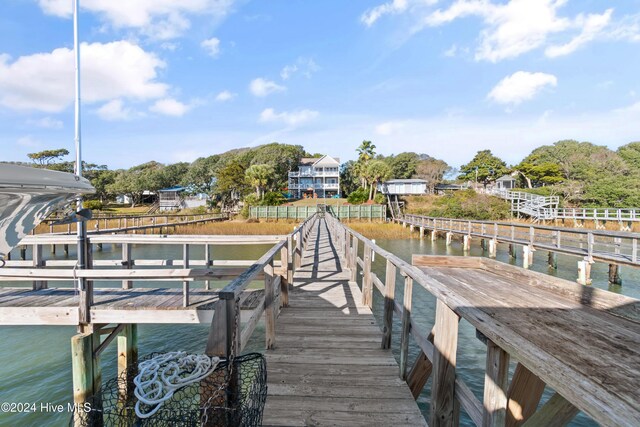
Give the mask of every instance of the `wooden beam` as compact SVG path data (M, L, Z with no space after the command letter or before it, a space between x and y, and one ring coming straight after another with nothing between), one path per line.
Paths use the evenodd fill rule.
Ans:
M545 383L519 362L516 366L507 395L508 399L506 419L505 427L515 427L519 426L531 416L536 410L545 388Z
M555 393L543 406L540 410L533 414L523 425L523 427L560 427L565 425L571 421L578 413L578 409L559 394Z
M458 425L459 415L459 408L455 401L456 358L458 335L458 326L459 320L458 315L443 302L438 299L436 305L436 314L434 338L433 382L432 386L430 426L452 427Z
M414 398L417 399L424 388L432 372L433 365L423 351L420 351L408 376L407 381L409 387Z
M483 427L495 427L504 426L506 417L509 358L509 354L502 349L490 340L488 340L487 345L486 367L484 389L484 398Z
M113 340L123 329L125 325L123 324L118 324L109 334L99 345L94 351L94 357L99 357L100 355ZM97 332L101 335L101 330Z

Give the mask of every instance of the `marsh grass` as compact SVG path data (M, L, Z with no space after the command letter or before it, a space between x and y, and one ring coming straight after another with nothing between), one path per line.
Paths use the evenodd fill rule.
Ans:
M168 234L206 235L282 235L291 233L298 223L297 221L281 221L277 222L273 221L268 222L240 221L224 221L184 226L178 226L175 230L169 230Z

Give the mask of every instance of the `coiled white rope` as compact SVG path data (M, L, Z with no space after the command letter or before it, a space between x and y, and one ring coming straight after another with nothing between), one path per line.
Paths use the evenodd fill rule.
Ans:
M188 354L182 350L159 355L139 363L139 373L134 379L135 388L134 392L138 400L135 406L136 415L140 418L147 418L153 415L159 410L163 403L172 397L175 391L189 384L197 382L211 374L220 362L220 358L199 354ZM139 407L142 403L153 407L149 412L145 412Z

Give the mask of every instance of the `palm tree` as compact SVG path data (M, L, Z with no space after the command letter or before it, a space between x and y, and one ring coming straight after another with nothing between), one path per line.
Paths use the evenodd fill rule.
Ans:
M375 155L375 150L376 146L370 141L364 140L356 150L359 154L358 159L354 168L356 173L361 179L361 184L363 188L367 189L367 182L366 173L367 165L371 159L372 160Z
M256 193L258 198L262 199L264 196L264 191L265 189L273 179L274 173L273 167L267 164L256 164L258 165L253 165L248 168L245 173L245 178L249 184L256 188Z
M371 185L369 195L369 200L373 200L377 192L377 184L386 180L390 178L391 174L391 169L389 165L383 161L379 160L374 160L368 163L366 170L366 175Z

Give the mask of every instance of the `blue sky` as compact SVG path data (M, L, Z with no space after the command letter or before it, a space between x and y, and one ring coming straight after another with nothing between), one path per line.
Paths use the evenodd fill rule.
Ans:
M81 0L81 24L83 88L83 156L87 161L126 168L152 159L166 163L186 161L236 148L275 141L303 145L309 152L322 152L346 159L355 158L355 148L364 139L372 140L382 155L408 151L424 152L457 166L469 160L477 150L489 148L510 163L517 162L535 147L568 138L586 140L614 148L640 138L640 0L607 2L592 0L389 0L319 0L179 0ZM73 148L73 39L70 0L3 0L0 26L0 160L27 161L26 153L52 148Z

